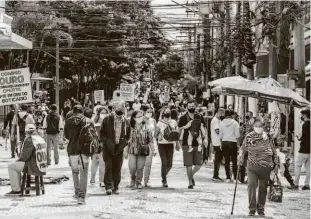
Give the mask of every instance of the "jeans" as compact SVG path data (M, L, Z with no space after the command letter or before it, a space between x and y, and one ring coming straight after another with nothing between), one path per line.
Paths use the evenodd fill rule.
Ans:
M47 163L50 164L51 162L51 147L53 147L54 153L54 158L56 165L59 161L59 156L58 147L60 139L60 135L58 134L53 135L47 134L46 141L47 139Z
M144 167L146 162L146 158L145 156L141 156L137 155L129 154L129 169L131 177L131 181L137 182L136 183L137 185L141 184L142 179L143 177Z
M262 167L253 165L249 163L248 164L248 188L249 206L249 210L255 212L257 209L257 212L264 212L265 202L266 204L267 188L270 177L270 174L273 168L269 167ZM256 190L258 186L259 183L258 198L256 198Z
M103 156L105 164L105 172L104 181L106 190L110 189L114 189L117 190L119 186L119 184L121 180L121 170L123 162L123 150L120 154L114 155L110 154L110 152L106 151L104 147L103 152Z
M232 161L233 167L233 171L234 179L236 179L237 175L237 152L238 154L237 143L235 142L223 141L222 144L222 149L223 155L225 159L225 167L226 175L227 179L231 179L230 166L230 161Z
M72 170L73 179L75 191L75 195L76 195L81 198L85 198L87 190L88 171L89 161L89 157L84 155L70 155L69 158L70 165ZM81 158L82 156L82 160Z
M296 160L295 167L295 185L299 185L299 182L301 169L303 165L304 164L306 172L306 176L304 185L307 186L311 185L310 184L310 154L298 153Z
M213 178L218 178L219 176L219 171L221 163L223 157L222 152L220 148L220 146L214 146L215 155L214 164L214 173Z
M159 152L161 160L161 172L162 180L163 182L167 182L167 174L168 174L172 167L173 156L174 148L174 144L159 144L158 147Z
M148 157L146 157L145 165L144 174L144 182L147 183L149 182L150 174L151 173L151 169L153 158L154 157L152 151L150 147L150 153Z
M100 183L104 182L105 168L105 162L104 162L102 153L98 153L100 154L95 154L92 156L91 169L91 183L95 183L95 179L98 166L99 168L99 181Z
M12 191L18 192L21 191L21 172L23 171L25 164L26 163L21 161L17 161L8 165L8 170L10 181Z

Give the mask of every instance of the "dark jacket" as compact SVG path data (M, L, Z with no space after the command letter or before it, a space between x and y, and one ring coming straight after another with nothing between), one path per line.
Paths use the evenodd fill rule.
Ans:
M54 135L59 133L60 132L59 129L60 116L59 115L57 112L51 112L47 115L46 122L47 126L46 133L50 135Z
M301 143L300 144L300 148L299 153L310 154L310 121L308 120L309 121L305 121L302 126L302 134L300 139Z
M104 154L106 152L110 154L115 155L122 153L124 148L125 148L128 143L130 136L130 129L129 122L124 118L123 120L120 139L118 145L116 144L115 139L115 132L114 127L115 115L113 114L108 115L110 116L105 117L102 123L99 133L101 142L102 140L103 146L103 150Z
M20 157L18 160L24 162L28 165L24 168L27 169L29 174L38 176L43 175L45 175L45 172L41 172L38 167L37 165L37 161L36 150L31 136L27 136L24 141ZM35 135L39 135L36 133L32 134ZM45 156L46 158L46 155Z
M9 126L9 133L11 133L12 122L15 114L13 111L11 111L6 115L4 123L4 129L8 128L6 127Z
M71 117L73 116L73 110L70 110L66 115L65 119L66 121Z
M86 124L86 117L85 117L81 114L76 114L68 118L68 119L65 124L64 131L65 138L69 140L69 142L67 148L68 155L76 155L80 154L81 151L79 149L79 138L81 130Z

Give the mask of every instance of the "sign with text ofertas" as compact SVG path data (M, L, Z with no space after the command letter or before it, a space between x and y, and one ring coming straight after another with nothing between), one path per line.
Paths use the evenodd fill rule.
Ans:
M0 71L0 105L6 105L17 104L33 102L30 75L29 68L23 68L19 69L14 69L10 70Z
M94 102L96 103L101 102L99 103L104 104L105 100L104 99L104 90L95 90L94 93Z
M127 102L125 101L133 102L135 98L135 89L136 85L134 84L121 84L120 87L120 98L121 100Z

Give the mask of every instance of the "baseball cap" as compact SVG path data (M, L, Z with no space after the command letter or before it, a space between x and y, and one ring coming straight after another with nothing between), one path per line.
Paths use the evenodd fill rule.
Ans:
M26 132L31 131L35 131L36 129L35 125L33 124L27 124L25 128L25 130Z

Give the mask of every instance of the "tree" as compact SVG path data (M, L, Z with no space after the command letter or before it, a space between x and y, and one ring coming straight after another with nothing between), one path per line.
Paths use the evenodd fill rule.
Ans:
M185 72L185 70L182 57L176 54L169 54L166 58L162 58L159 62L155 64L155 77L157 81L166 80L178 80Z

